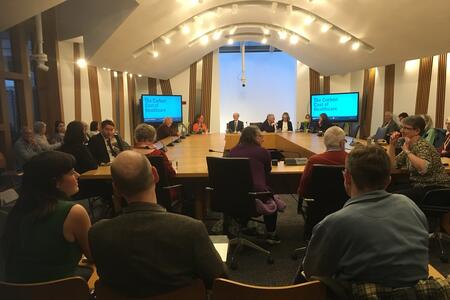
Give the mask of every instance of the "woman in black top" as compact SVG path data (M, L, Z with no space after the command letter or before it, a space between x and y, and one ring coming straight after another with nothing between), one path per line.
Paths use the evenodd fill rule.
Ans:
M73 121L68 124L66 132L64 139L64 143L60 150L60 151L65 152L71 154L75 157L76 161L75 170L80 174L81 174L89 170L97 169L98 166L96 161L85 144L86 140L86 134L83 123L77 121Z
M328 117L326 113L321 113L320 116L318 123L318 127L319 131L325 132L328 128L332 126L332 124Z
M284 132L293 131L292 121L291 123L290 118L290 117L288 113L286 112L284 112L282 116L282 119L277 122L277 130Z

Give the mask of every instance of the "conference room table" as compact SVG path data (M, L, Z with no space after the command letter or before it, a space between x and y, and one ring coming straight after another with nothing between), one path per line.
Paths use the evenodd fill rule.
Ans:
M167 147L166 153L176 172L176 182L188 186L195 196L195 216L200 219L204 218L208 206L205 199L205 188L208 183L208 172L206 160L207 156L222 157L224 152L234 147L239 142L240 134L211 133L200 135L192 135L182 139L178 137L169 137L159 141ZM276 149L286 156L299 157L308 157L325 151L324 138L312 133L288 132L290 133L263 133L262 147L269 149ZM296 193L301 174L305 166L287 166L281 160L277 166L273 166L269 180L269 184L275 193ZM99 179L111 179L110 166L101 166L96 170L92 170L81 174L80 180ZM404 176L406 171L396 170L392 172L394 176ZM442 158L443 162L447 164L446 169L450 172L448 165L450 158ZM366 144L365 140L354 139L354 141ZM351 147L347 147L345 151L350 151Z

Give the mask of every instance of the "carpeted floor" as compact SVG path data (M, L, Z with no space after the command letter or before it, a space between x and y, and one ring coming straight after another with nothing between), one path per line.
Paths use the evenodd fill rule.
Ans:
M305 244L302 240L304 222L302 216L297 214L297 201L293 195L281 195L283 200L287 203L288 207L284 213L279 214L277 226L277 230L282 242L278 245L270 246L263 240L249 238L261 246L271 251L276 263L272 265L267 264L265 256L251 249L245 249L239 257L238 266L238 270L233 270L229 269L230 279L245 283L258 285L277 286L291 284L301 260L294 261L290 256L296 248ZM430 241L430 263L443 274L446 275L450 273L450 263L442 263L439 259L439 253L436 241ZM449 249L450 245L447 241L444 246Z

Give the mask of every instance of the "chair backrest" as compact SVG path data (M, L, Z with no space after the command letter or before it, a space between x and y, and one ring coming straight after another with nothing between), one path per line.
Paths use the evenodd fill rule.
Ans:
M360 124L358 123L349 123L349 133L348 135L352 137L356 138L360 127Z
M442 147L445 142L446 138L446 130L444 129L438 128L434 128L435 134L436 134L435 137L433 144L436 149L438 149Z
M0 299L17 300L54 300L58 299L71 300L90 300L89 288L85 280L80 277L73 277L54 281L40 283L26 284L20 284L0 282Z
M380 139L385 139L387 130L387 127L379 127L373 138L374 138L375 142L376 141Z
M249 125L252 126L257 126L258 128L262 128L261 127L263 123L261 122L250 122Z
M279 287L264 287L244 284L229 280L223 279L216 279L213 286L213 291L212 300L231 300L235 299L244 300L252 300L256 299L261 300L285 300L296 299L300 300L304 299L325 300L326 298L326 287L318 281L313 281L295 285Z
M315 200L312 202L308 202L308 206L306 210L305 231L305 238L309 238L311 234L313 227L328 215L342 208L345 203L349 198L345 191L342 171L346 168L342 165L329 165L315 164L312 169L311 180L311 188L305 198L311 198Z
M5 257L3 247L0 246L0 281L3 281L5 276ZM4 231L4 230L6 226L6 222L8 215L5 211L1 210L0 211L0 240L3 235Z
M237 217L242 216L254 216L256 211L255 205L255 201L247 195L253 190L253 181L250 166L250 160L246 158L212 157L206 157L208 168L209 185L214 189L211 193L211 209L222 212L228 215Z
M157 156L147 155L148 160L150 161L151 165L155 167L158 172L159 177L159 181L156 188L168 186L170 185L169 180L169 176L164 164L164 161L162 156Z
M190 285L165 294L142 298L138 298L141 300L170 300L174 299L197 300L202 300L206 299L206 290L204 285L201 280L197 279ZM99 279L95 284L95 291L97 300L136 300L136 298L132 298L120 295L106 285L102 284Z
M429 191L426 193L420 205L423 210L431 212L439 212L441 213L450 212L450 204L448 200L450 199L450 188L446 188L442 189L437 189Z

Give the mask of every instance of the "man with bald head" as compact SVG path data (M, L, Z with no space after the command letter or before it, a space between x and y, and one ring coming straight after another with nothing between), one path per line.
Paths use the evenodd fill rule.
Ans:
M169 117L166 117L161 125L158 127L157 132L157 140L161 140L167 137L171 136L175 136L179 135L177 128L174 128L173 123L173 119Z
M242 132L242 131L244 127L244 123L238 119L240 117L239 113L235 112L234 114L233 112L233 120L227 123L227 132L229 133L233 133Z
M89 241L92 253L101 282L124 296L140 298L161 294L189 285L196 278L202 279L207 287L211 287L213 280L226 275L225 267L208 236L205 226L201 222L185 216L169 213L157 203L155 188L158 178L156 170L144 155L133 151L124 151L117 156L111 166L111 174L115 191L127 201L128 205L124 210L123 214L113 219L97 222L89 232Z

